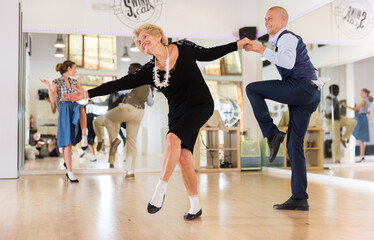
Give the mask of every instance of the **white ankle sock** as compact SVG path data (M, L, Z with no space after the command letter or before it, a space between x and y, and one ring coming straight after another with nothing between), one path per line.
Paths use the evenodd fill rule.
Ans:
M188 212L190 214L195 214L201 210L200 203L199 204L199 199L198 195L194 195L196 196L189 196L190 204L190 208Z
M128 171L127 170L127 174L130 175L130 174L134 174L134 172Z
M82 141L81 146L83 147L87 147L88 143L87 145L87 136L82 136Z
M159 180L154 193L150 202L150 204L158 208L162 206L165 193L166 193L167 187L167 182L160 180Z
M68 176L70 180L76 180L76 177L75 177L73 172L67 172Z

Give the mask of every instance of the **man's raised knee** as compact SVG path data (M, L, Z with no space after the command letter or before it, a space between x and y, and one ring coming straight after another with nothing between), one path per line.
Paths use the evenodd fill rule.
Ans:
M251 83L246 86L246 91L248 97L252 92L253 90L253 84Z

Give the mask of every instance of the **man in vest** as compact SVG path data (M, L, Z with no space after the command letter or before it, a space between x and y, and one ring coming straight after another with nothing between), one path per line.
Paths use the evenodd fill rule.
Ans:
M107 112L104 119L104 123L109 135L110 144L109 157L108 162L110 163L110 167L114 166L116 150L121 141L117 138L118 132L118 127L121 122L126 122L126 129L127 139L126 150L125 179L135 179L135 164L137 155L136 140L141 122L144 115L145 103L151 107L154 103L152 96L152 92L149 85L145 85L133 89L128 94L124 103L121 103L116 107ZM128 73L135 72L141 65L137 63L132 63L129 67Z
M125 102L125 101L127 94L132 90L125 90L125 91L113 93L109 95L105 102L98 103L94 103L91 99L89 104L94 104L98 106L108 106L108 111L116 107L121 103ZM105 114L97 117L93 120L93 126L95 133L97 137L98 144L97 145L97 151L100 151L104 142L102 134L103 134L104 120ZM126 123L124 122L122 123L116 123L118 124L117 128L119 129L119 133L123 141L124 147L126 142L126 138L123 133L121 129L122 128L126 129Z
M331 146L333 162L336 163L340 163L341 156L340 153L340 144L341 142L345 148L356 124L356 119L348 118L341 116L340 109L340 104L337 98L339 91L339 86L334 84L329 87L330 94L326 97L325 102L324 110L325 112L326 124L332 136L332 146ZM342 137L340 136L341 130L340 132L341 127L345 127L345 132Z
M284 104L288 104L290 118L288 130L287 145L292 172L291 181L292 195L287 201L282 204L277 204L273 206L276 209L291 210L309 210L308 195L306 191L307 185L306 166L304 154L303 143L311 115L316 109L320 101L320 91L323 85L321 81L317 79L316 73L307 53L306 47L300 36L299 36L285 29L288 21L288 13L284 8L276 6L269 9L266 14L265 19L265 25L268 33L273 39L274 50L265 47L257 42L253 41L245 47L245 50L257 52L271 62L275 64L283 80L258 81L247 85L246 92L264 137L268 138L268 143L270 150L269 162L273 161L277 154L280 146L284 139L285 133L279 131L270 115L265 99L270 99Z

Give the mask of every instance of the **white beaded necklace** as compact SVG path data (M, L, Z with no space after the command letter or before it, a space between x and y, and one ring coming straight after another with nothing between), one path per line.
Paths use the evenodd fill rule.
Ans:
M170 78L169 71L169 57L168 48L166 47L167 54L167 58L165 62L165 72L164 79L161 83L160 80L158 73L157 74L158 68L156 62L157 59L155 57L155 65L153 69L154 75L154 82L156 86L160 88L165 87L165 88L169 86L169 76Z

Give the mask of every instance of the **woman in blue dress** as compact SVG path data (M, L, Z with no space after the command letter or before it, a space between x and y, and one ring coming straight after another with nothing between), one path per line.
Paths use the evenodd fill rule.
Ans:
M66 101L62 100L62 94L66 94L75 92L73 88L74 87L83 91L83 89L76 79L71 79L76 73L76 64L68 59L62 63L57 64L56 71L61 73L62 76L52 81L52 87L47 80L41 79L39 80L48 86L48 91L51 104L57 104L59 114L58 119L58 123L57 144L59 148L63 148L62 153L65 163L64 165L67 170L66 177L72 182L79 182L72 172L72 147L78 143L79 143L83 134L82 147L87 147L86 125L87 121L84 106L72 101Z
M358 115L355 118L357 122L357 124L352 134L359 141L360 145L360 158L357 162L361 162L365 160L365 142L369 142L370 140L369 128L368 115L370 113L370 109L373 102L373 97L368 95L371 93L368 89L364 88L363 90L362 88L360 95L362 99L362 101L355 107L353 107L347 106L345 102L342 103L342 106L352 110L354 111L358 111Z

